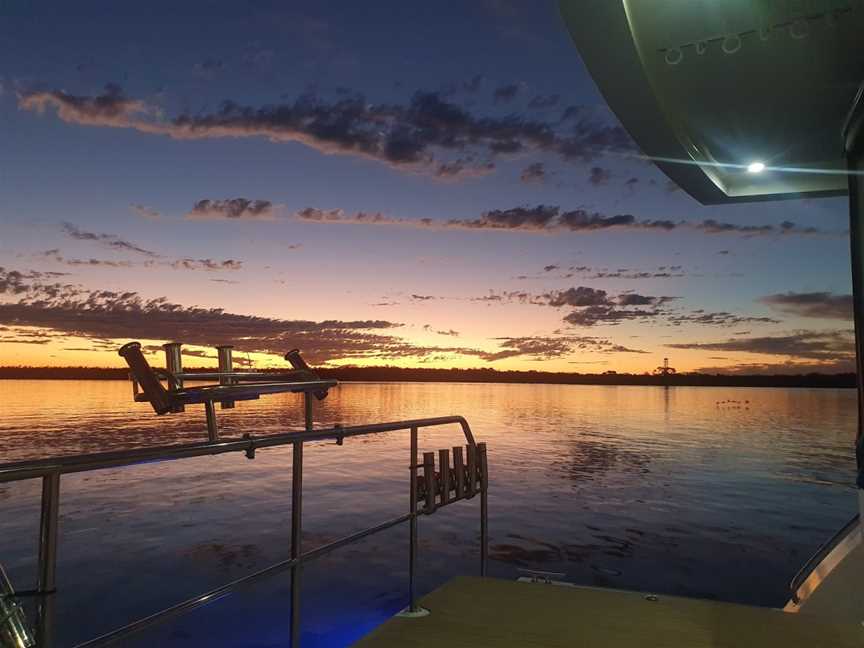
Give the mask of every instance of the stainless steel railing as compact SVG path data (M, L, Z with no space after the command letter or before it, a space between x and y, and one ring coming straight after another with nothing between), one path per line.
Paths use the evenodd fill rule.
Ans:
M290 556L285 560L179 603L79 645L79 648L109 645L153 625L194 609L221 595L276 573L291 570L291 588L290 646L299 648L302 568L303 564L339 548L405 522L409 522L409 556L408 609L415 611L415 573L417 554L417 517L435 512L436 506L417 508L419 495L427 499L430 484L445 503L480 495L480 574L486 575L488 555L488 520L486 446L475 442L468 422L459 415L363 425L314 429L312 414L314 391L304 391L305 430L257 437L248 434L241 438L70 456L0 465L0 483L42 478L42 497L38 560L38 585L35 593L39 598L37 621L37 645L41 648L51 648L54 642L54 596L57 589L56 568L58 545L58 518L62 475L137 464L142 462L174 460L243 451L247 458L253 459L257 450L288 445L292 445L292 503ZM405 430L410 431L410 505L407 513L306 552L302 551L303 453L305 442L335 440L339 446L347 438ZM452 424L459 424L464 435L469 453L475 457L474 473L466 473L475 484L466 496L450 497L448 486L436 484L437 474L427 461L420 465L417 459L419 429ZM452 473L449 464L441 467L442 483L447 484ZM418 474L421 468L424 472L422 480Z
M847 536L858 528L860 519L859 515L857 514L829 539L816 550L804 564L795 575L790 583L790 589L791 599L793 603L797 604L801 602L799 594L800 588L814 571L822 562Z

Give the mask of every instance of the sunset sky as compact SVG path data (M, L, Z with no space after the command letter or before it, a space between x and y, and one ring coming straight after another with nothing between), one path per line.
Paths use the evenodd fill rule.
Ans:
M0 5L0 364L120 366L116 347L133 338L151 347L176 338L194 355L212 357L208 345L233 341L255 366L279 365L282 352L298 346L312 363L586 371L652 371L667 355L678 371L783 372L850 370L853 355L846 198L704 207L676 188L636 148L604 102L579 59L552 0L244 2L11 2Z

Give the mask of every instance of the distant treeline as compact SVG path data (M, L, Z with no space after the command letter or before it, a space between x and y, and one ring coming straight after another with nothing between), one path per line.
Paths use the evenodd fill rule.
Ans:
M677 374L666 377L656 375L616 373L591 374L533 371L501 371L493 369L451 369L380 367L348 367L317 369L322 377L344 381L393 382L403 381L418 382L464 382L617 385L721 386L762 387L855 387L856 382L854 373L833 374L777 375L733 375L690 373ZM58 367L14 367L0 367L0 379L39 379L106 380L128 379L128 371L122 368ZM213 371L213 368L184 368L184 372Z

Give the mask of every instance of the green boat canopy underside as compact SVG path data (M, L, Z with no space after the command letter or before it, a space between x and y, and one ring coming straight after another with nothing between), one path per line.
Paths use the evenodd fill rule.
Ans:
M864 74L864 0L560 0L561 13L584 62L606 100L645 155L651 159L678 185L703 204L777 199L785 197L838 195L848 192L841 131Z

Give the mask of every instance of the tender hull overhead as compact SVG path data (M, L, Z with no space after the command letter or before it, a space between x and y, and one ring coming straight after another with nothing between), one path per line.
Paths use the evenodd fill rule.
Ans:
M708 204L793 197L844 194L847 190L841 133L846 115L864 76L864 0L561 0L562 15L585 63L611 107L640 147L667 175L700 202Z

